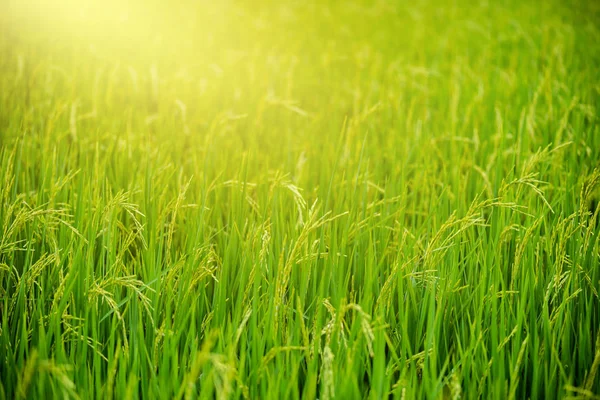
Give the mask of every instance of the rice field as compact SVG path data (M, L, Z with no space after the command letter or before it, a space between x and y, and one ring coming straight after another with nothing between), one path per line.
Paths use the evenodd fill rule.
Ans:
M0 399L494 399L600 399L600 3L593 1L347 0L143 1L4 0L0 2Z

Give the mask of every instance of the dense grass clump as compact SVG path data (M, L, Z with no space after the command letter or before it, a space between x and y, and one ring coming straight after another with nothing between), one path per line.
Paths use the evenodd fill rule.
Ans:
M247 398L251 399L460 398L600 398L600 9L595 1L416 1L230 1L107 3L29 0L2 2L0 16L0 398Z

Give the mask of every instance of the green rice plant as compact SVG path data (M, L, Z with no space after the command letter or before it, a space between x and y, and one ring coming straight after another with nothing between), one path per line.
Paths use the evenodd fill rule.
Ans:
M69 0L0 1L0 399L66 398L253 399L319 399L600 398L600 45L600 8L595 1L496 2L452 1L273 1L77 2Z

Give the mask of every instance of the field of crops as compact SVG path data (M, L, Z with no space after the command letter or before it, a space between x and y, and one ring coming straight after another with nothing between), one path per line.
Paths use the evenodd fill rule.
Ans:
M304 0L139 1L1 0L0 5L0 398L207 399L523 399L600 398L600 3L592 0L498 1Z

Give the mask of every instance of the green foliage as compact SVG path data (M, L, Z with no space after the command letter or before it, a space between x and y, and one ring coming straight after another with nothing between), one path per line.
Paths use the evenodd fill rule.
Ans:
M0 398L249 398L253 399L452 398L600 398L600 123L600 10L596 2L480 2L307 1L191 2L113 4L107 13L49 14L49 3L27 12L31 0L0 5Z

